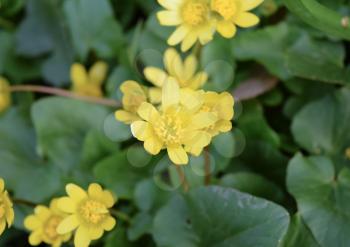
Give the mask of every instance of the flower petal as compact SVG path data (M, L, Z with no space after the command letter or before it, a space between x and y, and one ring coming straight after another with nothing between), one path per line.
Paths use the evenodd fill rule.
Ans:
M87 193L80 187L74 184L70 183L71 184L66 185L66 191L70 198L71 197L74 201L79 202L87 197Z
M181 24L182 21L177 11L176 11L162 10L164 11L160 11L157 13L157 17L161 25L166 26L176 26L180 24Z
M101 199L106 206L108 208L112 208L116 201L116 199L110 191L106 190L104 190L102 195L101 198Z
M149 98L150 102L153 104L159 104L161 102L162 94L162 89L160 88L153 87L148 90Z
M49 216L50 218L51 213L49 209L45 206L44 206L38 205L40 206L36 206L34 210L36 215L37 215L37 217L43 221L45 221Z
M85 68L82 64L76 63L72 65L71 68L70 75L71 73L71 79L73 83L73 85L78 87L87 84L88 80L88 77L87 72Z
M29 215L31 216L26 217L24 221L24 225L27 229L32 231L39 228L42 224L42 223L39 218L33 215Z
M136 138L141 141L144 141L149 137L150 133L150 128L149 123L148 123L144 121L136 121L131 124L131 129L132 135Z
M191 48L196 42L198 38L197 34L195 33L189 32L184 39L182 43L181 48L182 52L185 52Z
M144 147L146 151L153 155L157 155L159 153L163 146L163 143L155 136L150 136L150 137L146 139L144 143Z
M179 77L183 77L184 71L184 66L181 57L177 51L173 48L170 48L166 50L164 54L164 63L165 67L168 72L170 76L177 78Z
M189 32L190 31L186 26L182 25L181 25L172 33L167 42L168 42L169 45L173 46L179 44L186 36Z
M250 27L255 25L259 23L259 18L255 15L251 13L246 12L242 12L236 17L234 21L238 26L243 27Z
M167 149L168 155L170 159L174 164L179 165L184 165L188 163L188 156L186 152L182 146L179 146L175 147L167 147Z
M171 10L176 10L179 6L182 1L183 0L158 0L158 3L165 8Z
M198 148L196 147L202 148L208 145L210 145L209 144L211 140L211 135L208 133L204 131L193 131L190 133L188 133L186 140L185 139L184 143L187 147L186 150L189 150L187 149L188 147L190 151L191 149L192 148Z
M98 62L96 62L91 68L89 72L89 81L94 84L97 85L102 85L103 81L105 80L108 68L108 67L107 63L100 61Z
M213 113L209 112L200 112L196 114L195 114L192 119L192 124L190 128L190 129L197 130L195 129L200 129L208 127L213 124L218 120L216 116Z
M6 225L5 221L0 221L0 235L3 233L6 227Z
M135 121L140 120L140 118L134 113L132 113L127 111L121 110L119 110L115 112L115 117L117 120L126 124L130 124Z
M3 192L5 187L5 183L3 179L0 178L0 192Z
M139 107L137 112L140 117L146 121L151 123L158 120L159 118L159 114L157 110L152 104L145 102L144 101Z
M228 38L233 38L236 33L237 29L235 25L230 21L222 21L218 23L217 28L218 31L223 37Z
M244 0L246 1L241 1L241 6L244 11L248 11L253 9L262 3L265 0Z
M29 241L30 245L35 246L39 245L42 241L42 232L39 230L32 232L29 237Z
M198 63L197 59L194 55L190 55L185 59L184 66L184 76L186 80L187 80L191 79L194 75L197 69Z
M162 104L163 110L166 110L168 107L179 104L180 100L180 91L179 86L176 80L175 79L170 77L166 82L164 85L162 92Z
M67 213L71 213L75 212L77 204L72 198L68 197L61 197L63 198L59 198L57 202L57 206L59 209L60 210Z
M104 231L103 228L99 227L90 227L89 229L88 227L89 235L90 239L92 240L96 240L102 237Z
M162 70L158 68L152 67L146 67L144 71L144 74L147 80L154 84L155 86L162 87L168 76L169 75Z
M78 215L71 215L67 217L58 225L57 230L57 232L60 234L65 234L70 232L76 229L79 225L79 220L77 216Z
M89 232L87 228L80 226L77 230L75 234L74 243L75 247L88 247L91 241L89 234Z
M102 224L103 229L107 231L108 231L112 230L115 226L116 225L116 221L113 217L109 216Z
M97 183L93 183L89 185L88 189L88 193L89 197L96 198L100 198L103 192L103 191L102 187L98 184Z

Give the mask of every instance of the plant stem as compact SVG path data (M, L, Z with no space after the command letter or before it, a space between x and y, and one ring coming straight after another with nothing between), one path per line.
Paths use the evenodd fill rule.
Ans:
M211 169L209 148L207 147L206 147L203 154L204 156L204 166L205 172L204 183L205 185L209 185L211 181Z
M53 95L80 100L111 107L121 107L120 102L117 101L112 99L101 98L88 96L80 95L77 94L64 89L54 88L45 86L27 85L16 85L10 87L11 92L30 92L43 93Z
M122 220L128 223L132 222L131 221L130 216L125 213L121 211L114 209L112 209L110 210L112 215L113 215L117 218Z
M180 166L176 165L175 164L176 169L181 181L182 181L183 185L183 189L185 193L189 191L189 185L186 178L184 171L182 170Z
M36 207L37 205L38 204L22 199L16 198L12 198L11 200L13 203L25 205L31 207Z

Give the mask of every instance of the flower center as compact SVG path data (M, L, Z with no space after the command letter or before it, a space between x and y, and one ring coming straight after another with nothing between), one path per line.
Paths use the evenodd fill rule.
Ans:
M155 128L156 135L168 145L175 144L179 144L182 134L182 121L178 118L176 116L171 115L171 116L166 114L161 117L161 121L159 123Z
M45 224L45 228L44 232L48 239L55 240L59 235L56 230L58 226L62 220L62 217L58 216L52 216L47 220Z
M221 15L225 20L230 20L236 15L237 11L237 3L234 1L236 0L212 0L212 4L211 4L213 11L215 11Z
M82 203L82 205L80 207L80 213L84 220L88 223L97 224L101 222L106 217L109 212L105 206L105 205L97 201L88 199L90 200L88 200Z
M208 14L209 10L208 6L204 3L199 1L193 0L185 4L182 10L182 15L184 22L192 26L197 26L204 23L207 19Z

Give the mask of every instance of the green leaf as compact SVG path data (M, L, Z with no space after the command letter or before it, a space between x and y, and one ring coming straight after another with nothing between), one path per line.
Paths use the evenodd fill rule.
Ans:
M303 247L319 247L321 246L317 243L312 234L305 224L301 217L299 213L298 213L293 216L290 224L289 227L287 235L286 235L282 245L284 247L296 247L294 246Z
M104 107L70 99L54 97L50 97L37 101L32 108L32 117L38 138L39 147L43 156L48 156L56 165L60 167L66 172L73 172L75 168L79 165L81 157L82 147L87 133L91 130L101 130L104 121L108 112Z
M343 26L342 23L343 16L335 11L328 8L315 0L284 0L285 4L290 11L299 17L305 22L310 25L330 35L349 40L350 38L350 26Z
M345 69L343 64L345 51L343 45L338 43L324 42L312 40L306 35L300 38L291 49L289 49L286 55L286 64L292 75L312 80L338 84L347 84L350 80L350 75L349 70Z
M344 156L345 149L350 146L350 133L348 128L350 119L350 90L345 88L332 94L326 96L321 99L308 104L294 117L292 125L292 131L294 138L298 143L301 146L311 153L316 154L324 154Z
M61 183L60 172L51 164L42 160L37 156L35 148L36 147L36 143L34 131L26 119L24 119L16 109L10 109L0 120L0 176L5 180L6 186L10 191L13 191L15 197L36 202L42 202L48 199L59 190Z
M64 5L64 9L67 19L71 35L72 35L74 47L81 60L85 60L90 50L95 50L100 57L111 58L118 55L124 43L124 39L121 27L118 22L114 18L112 9L108 0L99 0L98 2L93 0L72 0L70 1L66 1Z
M134 167L129 161L125 152L120 152L101 161L95 166L94 172L96 179L104 184L110 189L115 192L118 198L131 199L133 195L135 187L138 181L142 179L150 176L149 169L146 167L142 168L138 167Z
M226 187L233 188L238 190L242 192L248 193L255 196L278 202L281 202L284 196L282 190L275 184L262 176L261 175L249 172L239 172L237 173L224 175L220 180L219 185Z
M59 0L28 0L26 7L27 14L25 19L21 23L17 31L17 50L19 54L30 57L36 57L49 53L51 54L44 62L41 69L43 77L53 85L57 86L61 86L69 82L69 72L73 59L73 53L70 41L64 27L64 19L60 10Z
M297 154L290 162L288 169L287 185L289 191L296 199L300 213L306 224L310 229L318 243L323 247L333 246L335 244L340 247L347 247L350 241L350 215L348 208L350 201L350 169L344 168L337 174L333 163L328 157L320 156L315 156L307 158L302 156L301 154Z
M287 229L289 221L289 215L284 209L277 205L265 200L241 193L232 189L214 186L209 187L202 187L192 191L183 197L179 196L175 196L166 206L159 211L154 221L153 236L159 246L207 247L205 246L218 247L232 247L234 246L247 247L259 246L264 247L277 247Z

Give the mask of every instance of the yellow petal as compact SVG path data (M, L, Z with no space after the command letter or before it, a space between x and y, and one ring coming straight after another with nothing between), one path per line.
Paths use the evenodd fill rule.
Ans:
M152 123L153 122L158 120L159 116L159 114L156 108L151 104L145 102L143 103L142 103L138 109L137 113L138 113L141 118L147 121Z
M186 26L182 25L181 25L172 33L168 40L168 44L172 46L179 44L186 36L189 32L190 31Z
M191 79L194 75L197 69L198 63L197 58L193 55L191 55L187 57L184 63L184 76L186 80L187 80Z
M242 10L247 11L254 9L256 7L261 4L264 0L244 0L246 1L241 1Z
M96 240L102 237L104 230L103 232L103 228L99 227L90 227L89 229L88 227L89 234L89 238L92 240Z
M78 219L77 215L71 215L67 217L58 225L57 230L57 232L60 234L65 234L70 232L74 230L78 227L79 223L79 219Z
M199 40L202 45L204 45L210 42L213 38L214 32L215 34L215 29L214 25L213 25L209 23L207 27L208 28L206 28L199 33Z
M51 213L49 209L45 206L44 206L38 205L40 206L36 206L34 210L36 215L43 221L45 221L49 216L50 218Z
M164 56L164 63L165 67L168 72L170 76L177 78L179 77L183 77L184 71L184 66L181 57L177 51L173 48L170 48L166 50Z
M147 138L144 143L144 147L146 151L153 155L157 155L159 153L163 146L163 143L155 136L151 136Z
M196 90L200 88L207 82L208 78L208 74L205 72L199 72L201 73L197 73L193 79L189 82L189 87L192 89Z
M182 43L181 48L182 52L185 52L191 48L196 42L198 37L197 34L189 32L184 39Z
M191 150L188 152L192 152L191 149L192 148L201 148L201 149L209 144L211 140L211 135L208 133L204 131L193 131L190 133L188 133L187 137L184 143L186 146L187 147L186 150ZM187 149L188 148L190 149Z
M80 201L85 199L87 197L87 193L80 187L76 185L71 183L66 186L66 191L70 198L76 202L80 202Z
M159 104L161 102L162 94L162 89L160 88L153 87L148 90L149 98L150 102L153 104Z
M189 110L193 112L197 111L201 106L203 102L203 100L200 93L197 92L199 91L195 91L188 88L183 88L185 89L181 89L180 94L180 100L181 104L187 108Z
M32 232L29 237L29 241L30 245L35 246L39 245L42 241L42 235L43 235L41 231L39 230Z
M31 215L27 217L26 217L24 221L24 225L27 229L32 231L38 228L42 225L42 223L36 216L32 215Z
M87 228L80 226L77 230L75 234L74 243L75 247L88 247L91 241L90 237L89 236L89 232Z
M130 124L135 121L140 120L140 118L134 113L128 112L123 110L119 110L115 112L115 117L117 120L122 122L126 124Z
M3 233L6 227L6 225L5 221L0 221L0 235Z
M136 138L141 141L144 141L150 136L151 132L150 128L151 128L147 122L143 121L136 121L131 124L131 129L132 135Z
M170 77L166 82L164 85L162 92L162 104L163 110L166 110L168 107L179 104L180 100L180 91L179 86L176 80L175 79Z
M226 132L230 131L232 128L232 122L230 121L224 120L220 120L220 122L219 120L217 124L216 122L217 128L218 130L223 133Z
M182 21L177 11L176 11L162 10L164 11L160 11L157 13L157 17L161 25L166 26L176 26L180 24L181 24Z
M179 165L184 165L188 163L188 157L186 152L183 147L179 146L175 147L167 147L167 149L168 155L170 159L174 164Z
M101 199L106 206L108 208L112 208L116 201L116 199L110 191L104 190L102 195Z
M77 204L72 198L68 197L61 197L63 198L59 198L57 202L57 205L59 209L60 210L67 213L72 213L76 211L76 208Z
M255 15L251 13L246 12L242 12L236 17L234 21L238 26L243 27L250 27L255 25L259 23L259 18Z
M171 10L176 10L179 6L181 4L182 0L158 0L158 3L165 8Z
M233 118L234 112L234 100L232 95L226 92L220 94L220 99L218 107L219 111L219 118L227 120L231 120Z
M89 197L98 198L102 195L103 191L102 187L98 184L97 183L93 183L89 185L88 189L88 193Z
M89 72L89 81L94 84L97 85L102 85L103 81L105 80L108 68L108 67L107 63L100 61L98 62L96 62L92 67Z
M164 71L158 68L152 67L146 67L144 71L144 74L147 80L154 84L155 86L162 87L168 76Z
M79 87L84 85L87 84L88 80L88 78L87 73L85 68L82 64L76 63L71 66L71 72L70 70L71 75L71 79L73 83L74 86Z
M212 113L208 112L200 112L193 116L192 120L192 124L190 127L190 129L197 130L195 129L200 129L208 127L213 124L218 120L216 116Z
M8 226L11 226L13 224L15 215L14 216L14 211L12 207L7 211L6 215L6 219Z
M185 146L185 148L186 152L187 152L197 157L202 153L203 149L203 147L189 146Z
M235 35L237 30L235 25L230 21L222 21L218 23L217 28L218 32L224 37L227 38L231 38Z
M3 192L5 187L5 183L3 179L0 178L0 192Z
M116 221L113 217L109 216L102 224L103 229L107 231L108 231L112 230L115 226L116 225Z

